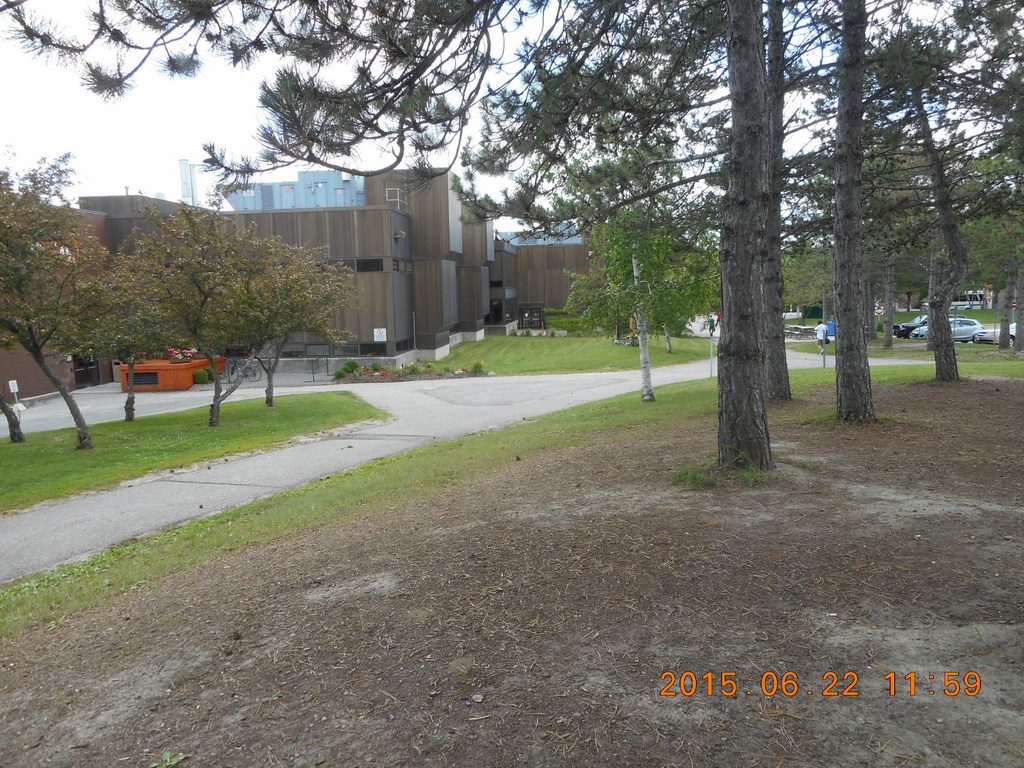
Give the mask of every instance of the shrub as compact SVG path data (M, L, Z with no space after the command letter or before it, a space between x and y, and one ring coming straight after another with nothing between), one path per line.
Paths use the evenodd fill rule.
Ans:
M347 360L341 368L335 371L333 375L335 379L339 379L351 374L358 373L361 369L361 364L356 360Z
M404 372L404 373L408 375L416 375L421 374L422 370L419 365L415 362L414 362L402 367Z
M555 328L567 331L572 335L578 334L581 336L594 332L592 324L583 319L564 310L550 309L545 309L545 321L548 328Z
M207 384L210 380L210 374L208 369L199 369L194 371L193 376L194 384Z
M380 362L374 362L369 366L369 370L379 373L384 368Z
M480 360L473 363L470 367L469 371L471 374L478 375L484 372L484 364L482 360Z

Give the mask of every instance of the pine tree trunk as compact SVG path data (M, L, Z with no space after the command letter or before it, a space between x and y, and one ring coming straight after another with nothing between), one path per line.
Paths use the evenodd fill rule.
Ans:
M999 348L1004 350L1010 348L1009 330L1011 322L1011 315L1013 304L1016 298L1016 287L1019 265L1015 262L1007 268L1007 282L1000 323L999 334ZM1018 325L1018 332L1019 334L1020 325Z
M16 444L25 442L24 434L20 425L20 419L17 411L7 403L4 397L0 394L0 409L6 418L9 430L10 442Z
M792 399L785 344L782 260L782 189L785 171L784 141L785 137L785 53L784 0L771 0L768 4L768 42L769 134L770 170L768 208L766 227L766 256L763 268L766 320L765 324L766 392L769 400L784 401Z
M874 286L870 280L865 279L863 295L864 302L863 309L863 321L868 339L877 339L878 335L876 318L874 312L875 308L874 293Z
M651 368L648 333L647 329L646 314L642 306L637 306L635 313L639 345L641 369L641 386L642 402L653 402L655 398L651 377ZM642 277L639 260L634 250L632 254L632 266L635 285L641 284Z
M943 158L937 147L920 91L914 93L916 115L926 156L932 176L933 196L943 240L950 264L949 274L943 279L937 291L934 304L929 306L929 339L934 347L936 379L940 381L959 381L957 361L951 330L947 315L952 299L967 273L968 265L968 253L962 237Z
M842 48L838 65L838 99L836 141L835 221L834 226L835 253L836 379L838 418L843 421L875 421L875 416L865 334L863 330L866 291L863 276L862 148L863 92L866 63L865 55L867 16L865 0L842 0Z
M757 0L728 0L728 63L732 126L727 164L728 182L721 245L721 267L723 326L719 345L718 450L720 466L752 466L767 470L773 466L766 408L764 353L759 325L764 319L764 301L760 265L764 262L765 232L769 193L769 174L767 88L762 42L761 3Z
M885 278L884 294L885 298L885 316L884 333L882 346L886 349L891 349L893 345L893 331L895 307L895 261L893 256L890 252L885 258L884 270Z
M933 250L930 257L929 264L928 308L929 328L932 322L933 306L936 301L937 288L939 281L939 273L940 265L934 250ZM929 332L926 347L930 351L934 351L934 342L931 334Z

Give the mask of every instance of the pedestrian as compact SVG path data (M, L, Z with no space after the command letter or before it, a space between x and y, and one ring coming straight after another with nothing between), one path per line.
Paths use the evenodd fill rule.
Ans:
M708 317L707 325L709 332L709 336L713 337L715 332L716 324L716 318L713 314Z
M823 319L815 326L814 331L821 355L825 355L825 347L828 342L828 328Z

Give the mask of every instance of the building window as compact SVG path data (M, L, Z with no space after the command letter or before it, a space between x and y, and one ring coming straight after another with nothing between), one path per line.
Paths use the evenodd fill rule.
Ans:
M306 344L306 357L325 357L330 356L331 352L330 344Z
M384 271L383 259L357 259L355 265L355 271L359 273L366 272L380 272Z
M359 346L359 354L366 356L387 356L387 347L386 343L361 343Z

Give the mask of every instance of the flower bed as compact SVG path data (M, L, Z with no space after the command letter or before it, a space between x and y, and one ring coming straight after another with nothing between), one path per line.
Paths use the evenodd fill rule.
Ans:
M352 383L377 383L475 377L485 375L482 360L469 368L453 368L447 365L437 370L432 363L403 365L399 368L390 368L378 365L367 367L347 366L334 372L334 379L339 382Z

